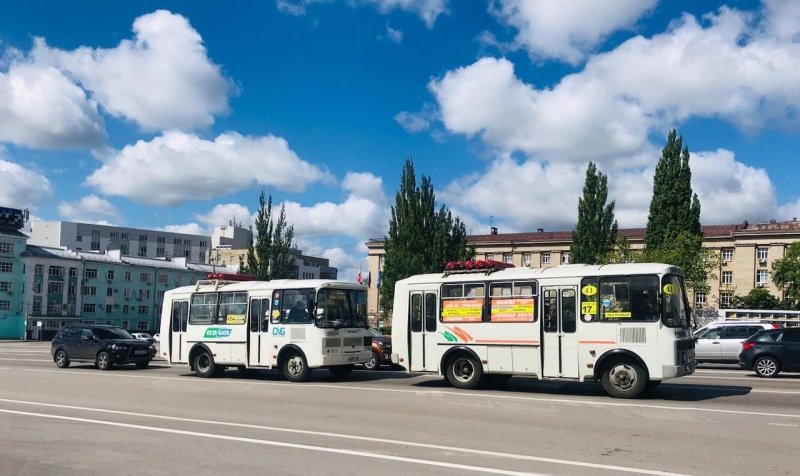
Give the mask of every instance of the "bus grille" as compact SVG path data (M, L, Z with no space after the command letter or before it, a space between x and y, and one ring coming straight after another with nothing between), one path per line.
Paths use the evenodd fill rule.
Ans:
M324 341L324 347L328 348L339 347L341 342L339 338L337 337L335 338L325 338Z
M695 348L695 340L693 339L688 339L684 340L680 340L676 341L676 350L679 351L683 351L690 350Z
M361 346L363 342L361 337L348 337L344 338L343 346L346 347L354 347Z
M646 343L646 329L642 327L634 328L636 327L621 327L620 330L620 336L619 343Z

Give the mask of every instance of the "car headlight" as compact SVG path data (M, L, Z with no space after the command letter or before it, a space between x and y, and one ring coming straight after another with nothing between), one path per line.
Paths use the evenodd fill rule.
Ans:
M109 347L113 350L124 350L128 347L118 344L113 344Z
M385 348L387 347L391 347L391 343L385 342L380 342L379 344L380 346Z

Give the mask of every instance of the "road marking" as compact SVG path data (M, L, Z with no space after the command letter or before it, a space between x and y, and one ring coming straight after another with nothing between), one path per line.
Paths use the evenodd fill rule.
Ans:
M429 396L438 395L450 397L478 398L567 404L574 405L589 405L609 407L656 409L660 410L701 412L756 416L769 416L787 418L800 418L800 414L784 414L696 407L643 404L644 403L614 402L595 400L585 400L565 398L554 398L489 394L476 391L461 392L455 391L391 389L375 387L351 386L331 384L276 382L265 382L256 380L196 379L185 377L162 377L146 375L127 375L63 369L59 370L29 369L16 369L30 372L51 373L66 375L76 374L99 377L136 378L162 380L169 380L189 383L262 385L290 387L300 389L308 389L327 388L351 390L361 390L394 393L404 393L422 396ZM717 387L705 387L697 385L686 385L690 388L705 388L722 392L793 394L798 392L784 392L780 391L744 389L740 390L728 389L721 389Z
M769 425L779 426L784 427L798 427L798 425L796 424L791 424L773 423L769 423Z
M800 395L800 391L782 390L752 389L744 388L740 390L735 387L727 388L723 388L707 385L685 384L670 384L672 385L661 387L660 388L678 387L690 389L701 389L718 391L722 392L737 393L741 394L752 393L779 394L796 395Z
M0 357L0 361L16 361L37 362L53 362L53 360L51 359L40 359L18 358L6 358Z
M2 413L78 422L172 434L255 444L346 455L416 464L477 472L515 476L534 475L538 473L513 471L494 468L443 462L439 461L405 457L368 452L325 447L310 445L226 435L149 426L91 419L0 409ZM678 476L678 474L647 470L641 471L629 469L628 471L641 474L674 475ZM589 463L583 463L579 465L603 470L606 465L596 465ZM625 470L620 467L611 467L620 470ZM548 460L542 457L541 461ZM553 460L554 463L561 460Z
M754 375L750 377L726 377L704 376L692 376L684 377L682 378L697 379L695 378L704 379L732 380L744 380L757 381L761 380L763 382L764 380L759 378ZM800 383L800 375L797 375L795 380L791 380L786 378L780 379L773 379L769 380L769 383Z

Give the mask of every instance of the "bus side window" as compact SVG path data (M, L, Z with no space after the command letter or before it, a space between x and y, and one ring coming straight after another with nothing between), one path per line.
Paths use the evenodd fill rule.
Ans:
M436 331L436 311L437 307L436 300L436 294L430 293L425 293L425 306L424 310L425 316L425 328L426 332L432 332Z
M181 332L181 320L180 322L181 314L181 302L175 301L172 305L172 332Z
M422 332L422 294L412 294L411 297L410 313L411 329L412 332Z
M261 319L261 299L251 299L250 302L249 318L250 322L250 332L258 332Z

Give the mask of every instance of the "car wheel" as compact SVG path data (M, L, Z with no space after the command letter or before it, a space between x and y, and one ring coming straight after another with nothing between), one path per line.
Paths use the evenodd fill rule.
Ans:
M213 358L208 352L204 351L197 354L194 359L194 371L197 376L203 378L208 378L216 375L218 371Z
M461 389L474 389L479 385L483 377L483 370L481 364L472 357L466 354L460 354L450 359L446 367L446 377L450 384L455 387Z
M136 362L136 367L140 369L143 369L148 367L150 363L150 361L143 361L139 362Z
M371 352L371 359L363 364L364 368L367 370L377 370L379 367L379 360L378 356L375 352Z
M754 371L759 377L768 378L774 377L778 375L780 371L780 365L778 361L774 358L770 356L765 356L757 359L754 365Z
M340 378L345 377L351 374L355 366L351 364L352 365L343 365L331 367L330 366L329 370L333 375Z
M303 355L293 350L285 359L283 363L283 373L287 380L294 382L301 382L305 381L309 378L311 371L308 367L306 359Z
M63 350L58 350L55 355L54 360L58 368L66 368L70 366L70 361L65 351Z
M616 398L636 398L645 390L648 379L645 371L639 365L629 361L616 361L609 364L605 369L602 376L602 386L609 395Z
M112 363L110 354L106 351L102 351L97 354L96 360L96 364L97 368L104 371L109 370L113 367L113 363Z

